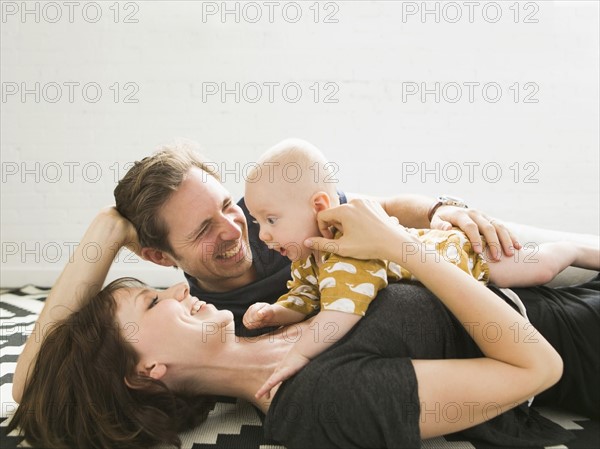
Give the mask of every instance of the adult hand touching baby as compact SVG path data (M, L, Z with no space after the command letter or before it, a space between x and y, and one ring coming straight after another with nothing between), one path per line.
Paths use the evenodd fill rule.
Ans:
M322 237L312 237L304 242L307 247L327 252L332 252L342 256L363 259L390 258L397 257L399 248L395 245L389 245L393 242L420 243L415 238L406 232L405 228L399 225L397 218L388 216L380 204L376 201L365 199L355 199L346 204L321 211L317 217L319 228L324 235L328 235L328 230L332 226L344 233L340 238L335 240Z

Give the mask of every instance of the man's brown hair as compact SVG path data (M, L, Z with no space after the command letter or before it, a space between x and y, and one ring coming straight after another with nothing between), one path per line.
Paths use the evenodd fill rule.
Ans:
M160 218L160 209L174 192L178 189L192 167L196 167L204 171L208 175L220 180L213 165L202 158L194 149L198 147L194 142L186 141L181 141L174 144L164 146L151 156L135 162L118 184L114 191L116 207L120 214L132 222L136 229L140 243L142 247L149 247L174 254L168 240L168 230L164 222Z

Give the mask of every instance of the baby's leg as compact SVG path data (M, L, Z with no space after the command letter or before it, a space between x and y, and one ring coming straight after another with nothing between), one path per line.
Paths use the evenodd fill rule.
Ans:
M522 250L515 253L514 257L504 257L498 262L487 261L490 271L490 281L500 287L525 287L544 284L552 280L556 275L569 266L573 266L600 271L600 250L589 246L568 242L548 242L538 245L526 247Z

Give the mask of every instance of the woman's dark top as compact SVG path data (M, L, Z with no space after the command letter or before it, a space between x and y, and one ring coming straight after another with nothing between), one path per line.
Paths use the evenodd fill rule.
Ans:
M411 359L481 358L482 354L465 330L436 297L419 284L399 283L382 290L371 304L365 317L344 337L328 350L317 357L295 376L282 385L275 396L265 419L264 427L268 438L278 441L289 448L314 448L337 447L349 448L420 447L419 422L420 405L417 393L417 382ZM484 440L492 444L517 446L558 444L570 440L571 434L553 423L529 412L527 405L523 405L463 432L468 438ZM451 404L441 404L436 408L424 410L427 419L456 419L457 408ZM491 416L497 415L497 406L489 404L486 408Z

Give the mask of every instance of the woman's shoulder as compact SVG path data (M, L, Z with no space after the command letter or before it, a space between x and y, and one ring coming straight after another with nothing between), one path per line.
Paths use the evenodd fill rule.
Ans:
M281 442L289 447L390 447L390 443L409 447L418 446L419 428L418 424L419 408L416 377L410 358L406 357L390 358L358 348L351 344L356 337L349 339L347 344L336 345L316 358L295 376L284 383L277 392L265 419L265 430L267 437Z

